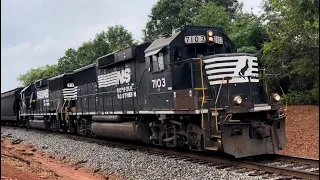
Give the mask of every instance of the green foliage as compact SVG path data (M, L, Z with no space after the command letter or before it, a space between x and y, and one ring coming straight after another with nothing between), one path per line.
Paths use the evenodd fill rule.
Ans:
M151 12L150 18L146 25L146 27L143 31L144 37L144 41L147 41L156 37L162 34L171 34L172 30L179 27L183 25L190 24L195 14L198 10L202 3L200 1L188 0L159 0L156 5L152 8Z
M239 47L237 50L238 52L243 53L248 53L255 54L259 53L259 52L256 47L252 46L241 46L243 47Z
M318 94L314 94L311 89L311 91L302 92L298 91L294 92L289 92L286 96L288 105L300 105L315 104L319 104L319 92L316 93ZM319 90L320 89L316 90L319 91Z
M260 18L253 14L247 13L242 13L242 12L238 14L231 26L232 31L231 31L229 35L233 42L237 45L239 53L240 52L258 54L262 48L264 43L264 41L268 39L268 36L265 28L262 24Z
M131 33L122 26L118 25L112 27L108 27L107 32L103 31L97 34L96 34L95 38L91 41L84 42L77 50L70 49L66 51L65 56L59 58L58 62L59 72L62 73L82 67L90 64L95 62L97 58L109 53L123 49L132 46L136 43L133 38Z
M20 75L17 79L18 81L22 82L23 86L25 86L29 84L33 83L37 80L44 78L49 78L53 77L57 75L57 65L53 64L55 65L48 65L37 68L34 69L34 68L31 69L25 74Z
M58 59L58 71L60 74L72 69L76 69L77 67L77 51L74 49L70 48L64 53L66 54L62 57Z
M146 41L152 39L162 34L171 34L172 30L180 27L184 25L191 25L195 24L195 18L199 13L200 10L208 4L215 4L222 7L227 10L228 15L232 18L234 14L241 6L237 0L159 0L156 5L152 8L151 13L149 16L149 20L146 25L146 28L142 30L144 35L143 40ZM206 7L208 11L214 13L209 16L217 16L215 11L211 11L209 7ZM198 23L202 24L210 23L203 21L198 18ZM222 10L218 12L223 13Z
M96 35L92 42L93 49L94 53L94 59L98 59L97 58L102 56L110 52L115 51L109 46L111 46L109 42L106 39L106 32L103 31L97 34Z
M195 24L198 25L217 26L222 27L226 33L230 31L230 20L229 15L225 8L221 6L217 6L216 4L212 3L208 3L200 10L198 15L195 18Z
M77 51L77 55L76 60L77 58L76 64L73 64L77 67L75 68L79 68L85 66L94 62L95 61L94 57L95 51L94 53L93 43L90 41L86 42L85 42L79 47L78 47Z
M204 0L207 2L212 2L216 4L225 8L227 12L232 16L230 17L234 17L234 16L242 6L243 5L239 3L238 0Z
M66 50L64 56L58 58L58 62L57 65L46 66L33 69L30 70L25 74L20 75L18 79L24 85L35 82L35 80L47 77L52 77L58 74L60 74L80 68L87 65L95 62L97 58L112 52L120 50L138 44L134 40L131 33L122 26L117 25L112 27L109 27L107 31L103 31L97 34L96 35L93 40L90 40L84 43L76 49L70 48Z
M270 38L270 42L264 44L263 51L263 63L268 72L279 74L279 76L274 78L273 82L285 80L289 82L288 88L290 91L292 102L303 101L302 95L303 93L306 97L311 96L307 102L319 102L319 98L317 94L319 88L318 83L319 85L319 5L315 1L307 0L298 0L294 1L288 0L264 0L264 18L267 22L267 32Z
M109 27L107 32L105 34L105 39L108 43L110 45L111 51L118 51L134 45L135 44L133 39L132 34L125 29L124 26L117 25L113 27Z

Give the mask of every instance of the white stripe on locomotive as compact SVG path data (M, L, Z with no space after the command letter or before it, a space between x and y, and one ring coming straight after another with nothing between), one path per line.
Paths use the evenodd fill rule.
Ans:
M63 91L63 96L65 100L72 100L77 99L77 87L74 87L70 88L64 88Z
M248 68L245 72L244 76L258 76L258 66L257 59L256 57L246 56L234 56L232 57L217 57L209 59L204 60L205 68L205 72L207 73L210 85L217 85L222 83L222 78L227 77L232 77L232 79L228 81L230 82L228 83L244 83L248 82L248 78L244 78L239 76L240 70L246 66L246 62L248 59ZM251 78L251 82L258 82L260 81L256 78ZM223 84L227 84L227 80L223 80Z

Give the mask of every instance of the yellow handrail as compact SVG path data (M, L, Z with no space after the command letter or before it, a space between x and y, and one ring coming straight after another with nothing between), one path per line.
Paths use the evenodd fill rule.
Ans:
M216 104L215 102L215 108L214 106L215 112L215 121L216 129L216 133L220 133L222 131L219 131L218 124L218 114Z
M60 103L59 99L57 99L58 103L57 102L56 115L56 120L58 120L58 111Z
M281 86L280 87L280 88L284 96L286 102L285 103L284 115L286 116L287 114L287 99L285 94Z
M66 122L69 118L68 110L70 106L71 100L69 99L68 101L68 105L67 105L65 113L65 116Z
M202 59L200 58L191 58L194 60L199 60L200 62L200 66L201 82L202 97L201 112L201 128L204 129L204 120L203 107L205 99L205 93L203 74Z
M60 111L61 113L61 119L62 121L63 117L62 111L64 106L66 102L66 100L64 100L64 102L62 106Z

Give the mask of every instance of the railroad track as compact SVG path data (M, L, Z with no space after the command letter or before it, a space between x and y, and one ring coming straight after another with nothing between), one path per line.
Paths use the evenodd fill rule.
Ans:
M310 159L291 156L287 156L275 154L258 156L248 158L238 159L226 156L220 153L194 152L169 148L162 148L151 146L147 146L144 144L135 143L124 141L122 142L97 138L88 137L70 134L67 134L66 137L74 140L90 142L91 143L96 143L105 146L120 148L128 150L136 150L147 154L188 161L209 166L218 169L223 169L228 171L232 171L236 173L247 173L251 176L260 176L266 179L319 179L319 159ZM49 132L53 134L62 135L61 133L53 132ZM45 132L42 130L31 130L34 131Z

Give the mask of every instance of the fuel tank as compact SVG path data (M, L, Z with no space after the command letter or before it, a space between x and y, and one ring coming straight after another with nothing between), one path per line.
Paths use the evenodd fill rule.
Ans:
M98 122L93 122L91 125L91 129L94 134L99 137L110 138L126 140L134 141L138 141L146 143L151 143L150 140L151 132L147 126L143 123L135 121L131 121L129 122L116 123Z
M30 123L31 128L37 129L41 129L45 130L49 128L48 127L46 121L44 120L34 119L36 120L29 120L29 125Z

